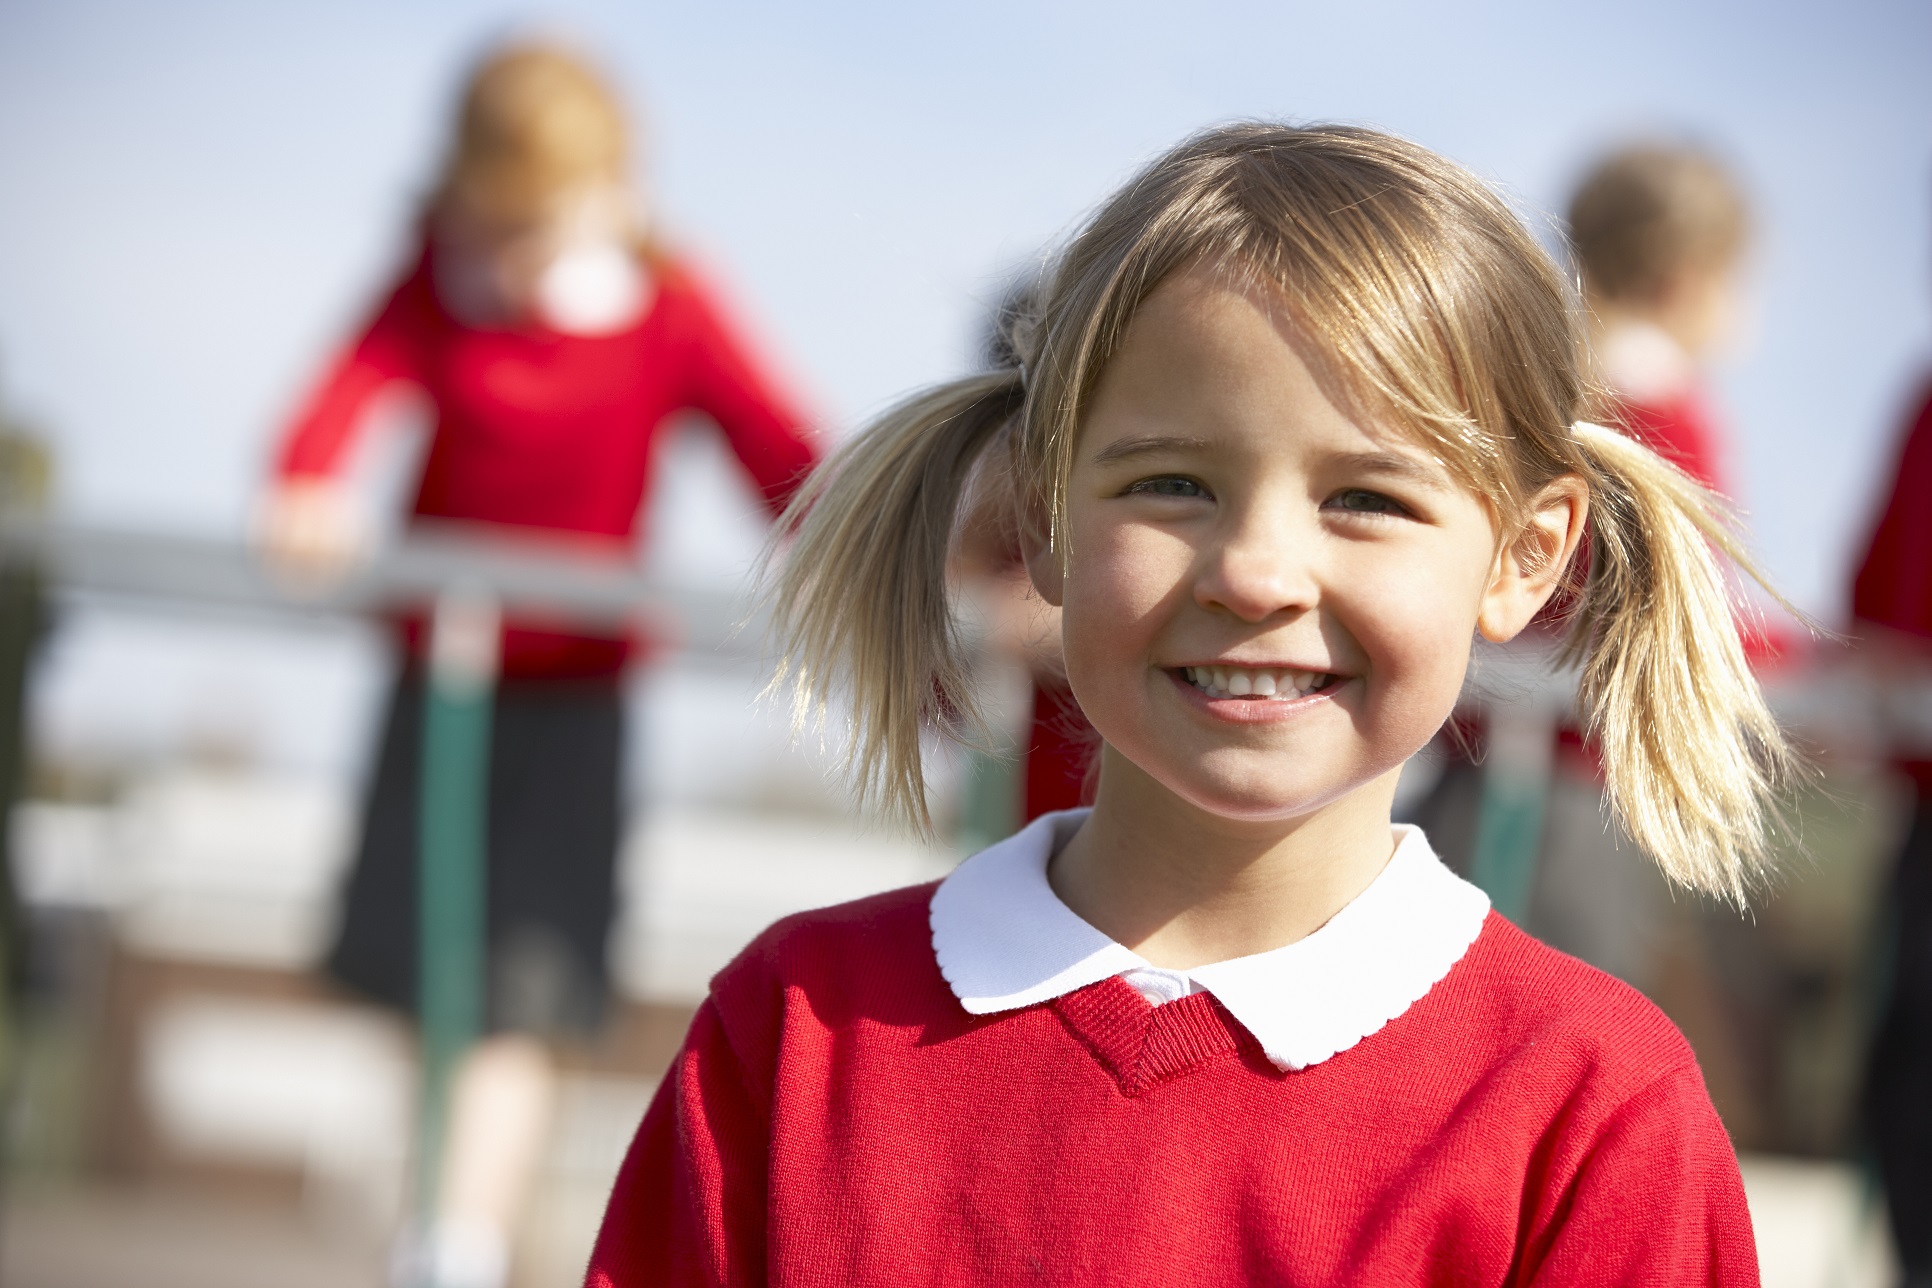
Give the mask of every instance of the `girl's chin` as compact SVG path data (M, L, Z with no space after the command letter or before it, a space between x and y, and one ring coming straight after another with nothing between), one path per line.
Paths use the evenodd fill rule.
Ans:
M1201 812L1232 823L1290 826L1319 812L1367 785L1371 778L1360 782L1307 784L1298 789L1296 784L1276 780L1264 783L1203 777L1197 772L1154 775L1171 793Z

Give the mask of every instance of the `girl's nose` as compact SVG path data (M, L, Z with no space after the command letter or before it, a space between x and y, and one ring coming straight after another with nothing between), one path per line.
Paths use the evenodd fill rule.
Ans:
M1297 613L1313 606L1317 597L1314 557L1317 545L1316 536L1288 522L1250 521L1230 532L1204 555L1193 591L1200 606L1227 612L1245 622L1261 622L1280 613Z

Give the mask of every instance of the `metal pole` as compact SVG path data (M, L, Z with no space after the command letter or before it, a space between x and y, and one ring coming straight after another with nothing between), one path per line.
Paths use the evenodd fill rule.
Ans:
M1495 911L1520 926L1527 912L1542 840L1556 731L1555 708L1534 698L1497 704L1488 711L1487 752L1481 775L1481 797L1469 879L1488 894Z
M486 922L490 725L500 651L501 617L497 600L487 589L459 584L437 596L432 617L428 677L424 692L418 825L419 915L419 1019L421 1034L421 1111L416 1194L417 1230L433 1239L446 1150L452 1086L460 1061L479 1035L482 1024ZM434 1280L434 1256L420 1261L426 1279Z
M969 751L965 769L957 843L964 853L973 853L988 847L1017 831L1022 811L1024 747L989 750L975 748Z

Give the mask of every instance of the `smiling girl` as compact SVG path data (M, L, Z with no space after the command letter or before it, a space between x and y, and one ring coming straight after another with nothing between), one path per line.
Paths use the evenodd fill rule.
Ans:
M1451 714L1477 638L1510 640L1558 594L1620 823L1683 884L1738 898L1763 864L1766 805L1789 761L1742 657L1712 546L1733 547L1705 492L1640 445L1589 422L1577 309L1556 269L1479 180L1411 143L1359 128L1240 125L1199 135L1154 163L1103 207L1067 250L1018 349L1024 364L919 395L859 437L808 485L777 599L803 704L852 701L863 781L901 814L924 820L921 733L958 730L973 701L944 575L961 496L990 452L1018 479L1029 574L1061 616L1068 682L1102 740L1095 807L1045 817L938 882L782 921L719 974L621 1172L588 1278L596 1288L662 1283L1749 1284L1757 1281L1751 1230L1733 1154L1684 1040L1641 995L1519 933L1389 813L1399 770Z

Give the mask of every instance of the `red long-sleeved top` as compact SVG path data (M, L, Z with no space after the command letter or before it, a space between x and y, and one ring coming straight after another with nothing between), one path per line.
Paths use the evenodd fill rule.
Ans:
M1701 387L1693 386L1672 395L1648 401L1625 399L1619 403L1620 419L1631 434L1720 496L1736 499L1730 472L1724 433ZM1763 672L1795 656L1802 641L1781 625L1766 622L1753 614L1740 614L1736 622L1749 660Z
M1619 401L1620 419L1634 436L1709 488L1725 496L1733 495L1726 465L1723 436L1702 390L1693 386L1673 395L1647 401L1625 398Z
M274 468L281 478L327 475L338 469L374 395L392 381L410 381L427 393L437 419L412 509L416 518L470 521L632 540L650 480L659 430L672 414L690 409L714 420L773 510L780 507L815 459L814 443L802 419L750 355L705 287L677 262L654 265L655 299L635 326L608 336L566 335L532 324L511 329L474 328L457 320L440 304L433 286L430 249L426 249L365 330L335 362L285 434ZM597 675L617 672L630 652L627 641L581 637L520 623L504 633L503 668L506 675Z
M1902 440L1889 495L1854 580L1852 604L1853 618L1932 641L1932 389L1928 389Z
M1854 579L1851 608L1854 621L1875 624L1922 641L1932 650L1932 389L1928 389L1902 440L1889 494ZM1932 761L1907 757L1898 766L1914 780L1920 800L1932 799Z
M1153 1008L1118 976L1020 1010L976 1017L962 1009L935 962L927 885L789 919L766 933L720 974L641 1127L617 1182L587 1276L588 1288L700 1285L1098 1284L1503 1285L1756 1285L1755 1247L1735 1159L1688 1046L1657 1010L1626 986L1532 940L1492 913L1463 959L1410 1009L1352 1048L1295 1073L1276 1069L1249 1034L1206 992Z

